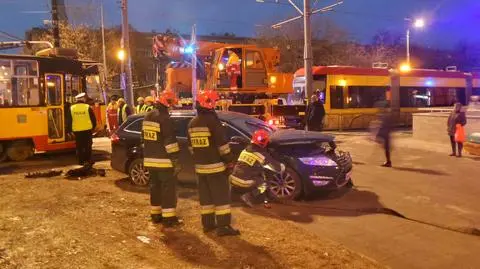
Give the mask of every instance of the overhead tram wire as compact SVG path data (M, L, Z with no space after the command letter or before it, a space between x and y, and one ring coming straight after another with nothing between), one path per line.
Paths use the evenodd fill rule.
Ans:
M0 35L2 35L8 38L9 39L17 41L19 40L23 40L23 39L16 36L10 34L6 32L0 30Z

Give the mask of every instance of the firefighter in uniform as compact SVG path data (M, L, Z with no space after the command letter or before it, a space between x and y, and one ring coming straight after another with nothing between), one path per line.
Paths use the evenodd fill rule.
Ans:
M230 177L231 184L238 187L249 189L250 191L241 196L242 201L252 208L253 204L252 201L262 195L265 204L268 208L268 201L266 195L267 186L264 174L264 165L269 165L276 171L283 173L285 170L285 165L274 159L269 153L266 148L270 140L268 132L261 129L254 132L252 136L251 144L249 145L242 151Z
M148 112L152 111L154 108L154 104L153 106L154 100L155 99L151 96L147 96L144 100L144 105L142 111L141 109L141 113Z
M144 98L142 97L138 97L137 100L137 106L135 108L135 113L138 114L144 112L145 108Z
M78 161L80 165L92 164L91 156L92 154L92 132L96 126L96 118L94 112L90 106L86 102L86 93L81 93L76 96L75 95L76 103L70 107L70 109L72 120L72 130L75 136L76 146L76 150Z
M228 178L226 171L226 163L233 162L233 157L223 127L214 110L218 96L216 92L210 90L206 90L199 93L197 97L197 116L190 121L188 128L188 137L190 149L192 152L195 165L195 170L198 176L199 195L201 208L201 216L204 233L216 230L218 236L239 235L239 231L231 227L230 190Z
M145 115L142 128L142 135L144 150L144 167L149 170L150 185L151 218L154 223L163 223L164 226L169 227L175 226L181 223L176 215L176 206L177 202L176 191L176 182L174 172L178 158L179 146L177 142L174 124L169 114L169 108L177 101L172 91L164 91L157 100L157 104L156 108Z

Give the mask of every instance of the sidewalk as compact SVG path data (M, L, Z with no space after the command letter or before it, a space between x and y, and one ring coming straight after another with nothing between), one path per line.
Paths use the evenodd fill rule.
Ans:
M447 154L451 153L451 147L449 143L442 144L442 143L431 142L420 140L413 138L411 131L399 130L401 131L394 131L392 134L392 145L393 149L398 148L418 150L429 151L438 153ZM335 136L336 140L339 144L346 143L350 141L354 141L355 143L370 144L372 143L370 134L365 131L359 131L357 132L325 132ZM473 159L480 159L480 156L471 155L467 152L464 152L464 155Z

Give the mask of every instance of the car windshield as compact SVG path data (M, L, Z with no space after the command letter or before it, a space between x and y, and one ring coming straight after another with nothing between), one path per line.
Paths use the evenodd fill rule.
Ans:
M270 134L274 133L277 130L272 127L266 124L262 121L258 120L247 120L245 123L248 129L249 129L249 133L251 134L257 130L260 129L262 129L266 131Z

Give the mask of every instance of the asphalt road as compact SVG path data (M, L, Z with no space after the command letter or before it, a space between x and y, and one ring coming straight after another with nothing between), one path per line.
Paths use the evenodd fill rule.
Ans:
M404 138L397 140L393 154L393 168L384 168L379 166L383 161L383 152L379 147L362 136L345 135L336 137L341 141L340 148L351 152L355 163L353 176L356 189L328 195L320 194L312 200L299 202L288 205L276 205L272 210L275 215L290 220L323 237L327 237L376 260L383 264L393 268L480 268L480 233L480 159L472 157L458 158L447 156L449 145L445 145L446 150L440 149L432 151L428 148L414 149L415 142ZM392 209L409 219L380 213L378 208L387 208Z
M340 149L350 151L354 159L354 189L330 194L320 194L306 201L301 201L286 205L275 204L272 209L266 211L262 209L244 209L249 213L290 220L324 238L331 239L354 251L359 252L383 264L393 268L480 268L480 235L472 235L480 230L480 158L468 157L460 159L447 156L449 145L445 145L446 149L424 145L409 140L407 135L401 135L394 145L393 160L394 168L384 168L379 166L383 161L383 153L378 146L366 140L366 135L338 135ZM8 163L0 164L0 173L15 173L58 167L67 168L76 160L72 153L41 155L24 163ZM104 167L108 166L109 143L108 139L96 139L94 144L96 160ZM409 219L382 213L382 208L390 208Z

